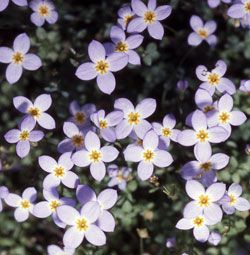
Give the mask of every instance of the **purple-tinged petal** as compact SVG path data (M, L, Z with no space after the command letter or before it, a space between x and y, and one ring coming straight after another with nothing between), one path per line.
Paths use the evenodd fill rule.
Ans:
M140 33L144 31L147 27L147 25L144 21L143 18L139 17L132 19L129 23L127 28L127 32L130 33L136 33L134 32Z
M64 133L67 137L72 138L74 135L79 134L79 128L72 122L64 122L63 129Z
M129 100L125 98L120 98L116 100L115 99L114 108L117 109L121 110L125 113L123 114L128 114L129 112L134 111L134 107L130 100Z
M227 68L227 64L222 60L218 60L215 65L215 68L211 71L214 72L220 75L221 77L224 76L225 72L226 74Z
M207 129L207 121L206 116L202 111L198 110L196 110L193 114L191 118L191 122L193 127L195 131L198 131L202 129L205 130Z
M128 63L128 58L127 54L123 53L122 53L114 52L116 53L112 53L107 59L107 60L109 64L109 70L112 72L116 72L124 68Z
M188 44L192 46L198 46L202 41L202 39L197 33L193 32L188 36Z
M217 88L221 93L225 93L225 92L231 95L235 93L236 91L235 84L234 86L233 82L226 78L222 78L220 79L220 83L217 87Z
M188 203L185 207L183 213L184 217L190 219L194 218L198 216L202 213L203 209L203 208L197 205L199 204L195 201L192 201Z
M48 255L53 255L62 253L64 251L62 249L55 245L49 245L47 249L48 253Z
M71 188L72 188L72 189L77 187L79 183L79 177L73 172L72 171L68 171L65 175L65 176L62 181L62 182L66 187Z
M33 130L36 124L36 122L33 118L29 116L29 117L24 118L20 124L20 129L23 130L24 130L24 129L29 131Z
M184 219L179 220L176 225L176 228L184 230L192 229L193 227L193 223L192 225L191 220L183 218Z
M102 208L102 209L107 210L113 207L117 201L118 197L117 191L113 189L105 189L99 194L97 199L100 204Z
M100 132L101 136L105 141L113 143L114 141L115 143L116 137L115 129L111 127L109 128L101 129Z
M23 158L27 156L30 150L30 145L29 141L19 141L17 144L16 149L17 155L21 158Z
M143 161L142 160L139 164L137 169L139 178L144 181L145 180L149 179L152 175L153 174L153 170L154 168L152 163L147 163Z
M219 223L222 219L223 215L223 213L219 205L214 203L211 203L208 207L204 208L204 215L209 222L215 224Z
M181 170L181 174L182 178L184 178L186 180L190 180L194 177L200 174L201 172L200 165L198 161L191 161L187 163L183 166Z
M90 201L96 201L96 195L93 189L92 190L89 186L85 185L78 185L76 192L76 195L79 202L83 205Z
M102 160L105 162L110 162L114 160L118 157L119 152L115 147L111 146L105 146L100 149L100 150L102 154Z
M72 152L75 148L73 144L72 143L71 139L67 138L65 139L58 144L57 148L58 152L63 153L68 152Z
M9 4L9 0L3 0L1 1L0 2L0 12L1 12L7 8Z
M123 118L124 115L122 111L114 111L110 113L106 116L106 120L108 121L109 126L115 126L120 123Z
M246 115L243 112L239 111L233 111L229 114L231 115L230 122L231 125L236 126L242 125L247 119Z
M231 17L235 19L237 19L242 18L245 14L244 5L242 4L235 4L231 6L228 10L227 14Z
M13 103L16 109L22 113L27 113L27 109L32 106L33 106L32 102L27 98L22 96L18 96L13 98Z
M234 213L235 213L236 209L232 206L231 206L228 204L223 204L222 207L223 210L226 214L230 215Z
M45 134L41 131L31 131L29 135L29 141L32 142L37 142L43 139L44 135Z
M88 152L85 150L80 150L82 151L77 151L77 152L73 154L72 159L73 163L77 166L81 167L85 167L91 164L91 162L89 156L89 152Z
M97 74L96 70L95 69L94 64L90 62L86 62L88 63L81 64L77 69L75 74L79 79L84 80L91 80L95 78L96 78Z
M214 33L217 27L217 25L215 21L209 21L205 23L204 28L205 29L211 34Z
M113 73L109 72L106 74L102 75L98 75L97 78L97 84L100 90L104 93L110 95L114 90L116 85L116 81L114 76Z
M207 68L203 65L199 65L196 69L196 75L198 79L205 82L206 80L207 82L207 72L208 72Z
M57 162L52 157L44 155L45 156L40 156L38 159L39 164L41 168L45 171L49 173L51 173L56 166L57 166Z
M25 199L29 200L30 202L34 202L36 200L37 196L37 192L35 188L33 187L28 187L30 188L25 189L22 195L22 198Z
M141 120L140 124L139 124L135 126L134 125L134 130L136 134L139 138L143 138L148 131L152 128L151 124L147 121L145 120Z
M27 0L12 0L16 5L21 6L27 6L28 4Z
M7 47L0 47L0 62L3 63L7 64L12 62L12 60L13 50ZM1 9L1 5L0 7Z
M35 99L34 104L34 106L39 108L39 109L43 111L47 111L50 107L52 103L52 100L51 95L47 94L43 94L39 96Z
M124 30L117 26L113 26L111 27L110 36L111 40L115 43L117 43L121 41L123 41L121 42L125 41L126 37Z
M206 189L206 194L209 195L212 202L215 202L221 199L225 193L226 189L226 185L223 183L215 183L208 187L207 191Z
M166 151L161 150L157 150L158 151L155 151L154 165L155 165L159 167L168 167L173 161L173 159L170 153Z
M80 212L81 216L87 218L87 219L89 223L93 223L96 222L96 221L100 215L101 211L100 210L100 205L95 201L89 201L91 202L87 202L82 208Z
M190 180L186 182L186 186L185 188L187 193L189 197L195 200L197 200L200 194L204 194L205 192L205 190L203 186L200 182L194 180Z
M197 152L198 151L202 151L200 152L209 151L211 150L211 146L209 142L197 142L199 143L195 144L194 149L195 155Z
M203 22L199 16L193 15L190 20L190 25L194 31L198 31L197 30L203 27Z
M214 8L215 8L219 5L221 1L219 0L208 0L208 3L209 7Z
M211 106L213 102L213 100L211 96L208 92L209 91L207 91L203 89L198 89L195 94L195 102L198 107L199 108L204 111L206 106Z
M230 157L225 154L221 153L219 153L212 155L211 159L210 160L210 161L212 164L213 169L218 170L223 168L227 166L229 162Z
M53 174L50 174L46 176L43 182L43 188L47 190L49 190L53 188L55 188L59 186L61 182L60 178L55 177Z
M92 40L88 47L88 53L91 60L91 61L95 63L100 60L104 60L106 55L105 49L103 45L99 42L95 40Z
M56 211L57 211L58 216L60 220L68 225L73 225L75 224L75 220L80 217L80 213L74 208L70 206L66 205L61 205L63 206L59 206Z
M142 44L143 40L144 37L142 35L136 34L134 35L132 35L127 38L126 41L128 44L130 50L137 48Z
M6 70L6 78L9 83L12 84L18 81L20 78L22 74L23 70L21 65L17 65L12 63L10 64L9 64Z
M24 69L32 71L39 69L42 65L41 59L37 56L34 54L26 54L24 58L23 64L22 65Z
M13 129L9 131L4 135L5 140L9 143L17 143L19 140L20 130L17 129Z
M26 33L23 33L19 35L15 38L13 45L14 51L17 52L17 51L22 53L25 54L27 53L30 48L30 40Z
M106 237L102 230L98 227L95 225L91 225L88 230L85 234L86 239L92 244L96 246L101 246L105 244L106 244Z
M32 23L36 25L37 27L41 27L45 22L45 18L41 17L37 12L34 12L30 17Z
M24 210L21 208L17 208L14 213L14 216L17 222L23 222L27 220L29 216L29 212L28 210Z
M156 108L156 100L151 98L148 98L143 100L136 106L135 111L138 111L142 118L146 118L153 114L155 112Z
M58 21L58 13L55 11L51 11L50 15L47 17L46 18L46 19L49 24L53 24L56 23L57 19Z
M142 160L142 158L143 148L139 146L137 146L131 145L126 148L124 152L124 156L126 161L138 162Z
M155 21L154 23L148 26L148 31L151 37L158 40L162 40L162 39L164 35L164 29L162 25L159 21Z
M239 197L237 200L235 205L234 205L237 210L240 211L246 211L250 210L250 205L249 201L244 198Z
M115 228L115 220L111 213L105 210L104 210L100 216L99 217L97 222L97 226L102 230L106 232L113 232Z
M63 244L64 242L65 247L70 248L77 248L82 242L84 238L84 232L82 232L78 231L75 227L68 228L64 235L63 240Z
M201 183L206 187L210 186L211 185L215 182L216 182L217 178L216 180L216 175L215 171L211 170L210 171L202 173L201 178Z
M18 195L11 193L5 198L5 200L6 204L12 207L17 207L19 206L21 201L21 197Z
M85 145L88 151L91 151L93 149L98 149L96 150L100 149L100 140L98 136L92 131L90 131L86 134L85 139Z
M172 11L172 7L168 5L165 5L157 7L155 11L157 15L157 20L159 20L160 21L165 19L170 16L170 15Z
M205 39L208 44L212 46L214 46L217 42L218 41L216 36L215 35L211 35L209 36Z
M155 10L156 6L156 0L149 0L148 3L148 9L151 10Z
M72 169L73 165L74 165L71 159L71 153L69 152L67 153L65 153L60 156L58 160L58 165L60 165L64 167L66 169L64 170L68 170Z
M207 146L206 149L203 147L205 149L199 150L198 147L195 147L194 152L196 158L199 162L204 163L208 162L212 154L212 151L211 146Z
M33 215L36 217L41 218L45 218L49 217L52 213L49 203L50 202L45 201L41 201L43 202L40 202L35 205L34 206L33 211Z
M218 105L218 110L221 111L225 111L230 112L232 110L233 106L233 100L231 96L227 94L223 95L219 100Z
M123 139L130 135L131 132L133 128L133 126L128 124L127 120L123 120L122 122L117 125L115 130L117 139Z
M211 232L213 233L210 233L209 237L208 242L213 245L216 246L221 242L222 237L219 233L215 232Z
M148 11L147 10L147 7L146 6L142 1L138 0L132 0L131 3L132 10L139 16L143 16L144 12Z
M156 132L152 130L148 132L145 136L143 140L143 145L144 149L150 149L154 150L158 147L159 141L158 135L155 133Z
M196 240L200 242L206 242L209 236L209 230L207 226L201 226L203 227L194 228L193 233Z
M101 161L97 163L92 163L90 166L90 170L92 177L96 180L100 182L105 176L106 172L106 168L104 163Z
M219 143L225 141L228 137L228 133L224 128L220 127L213 127L208 130L209 132L209 142L214 143Z
M141 60L139 55L136 51L132 50L129 50L128 53L128 58L129 56L128 60L130 64L137 65L141 65Z
M174 128L174 127L176 124L176 120L173 114L169 114L165 115L165 116L163 120L163 126L166 127L170 128L170 129Z
M239 197L242 193L242 188L239 184L235 183L234 183L232 184L231 184L228 190L228 193L231 194L231 193L235 195L237 197Z
M179 143L184 146L191 146L197 143L197 140L195 131L191 130L183 130L185 131L181 131L177 137L177 139L178 143Z

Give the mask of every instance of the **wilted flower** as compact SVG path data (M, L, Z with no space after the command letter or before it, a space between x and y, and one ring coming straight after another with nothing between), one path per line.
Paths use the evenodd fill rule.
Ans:
M217 27L217 25L215 21L208 21L204 24L200 17L195 15L193 15L190 20L190 25L194 31L194 32L191 33L188 38L188 44L193 46L197 46L204 40L210 45L215 45L217 42L217 37L214 35L213 34L215 31Z
M25 118L31 118L35 120L40 126L46 129L54 129L55 127L55 121L50 115L45 112L49 109L52 103L52 99L50 95L46 94L42 94L35 99L34 104L27 98L22 96L18 96L13 98L13 103L16 109L22 113L26 113Z
M93 201L98 202L98 203L100 207L100 214L96 222L96 224L102 231L107 232L113 232L115 227L115 220L113 216L108 210L112 208L117 201L118 196L117 195L117 191L113 189L106 189L101 192L97 197L95 193L89 186L85 185L79 185L76 192L77 198L79 202L83 205L91 201Z
M76 75L79 79L84 80L91 80L97 77L97 84L99 88L102 92L107 94L111 94L115 88L116 83L115 78L112 72L118 71L122 69L127 65L128 61L128 57L125 53L117 52L110 55L106 58L106 51L104 47L100 42L93 40L89 45L88 50L89 56L92 62L88 62L80 65L76 71Z
M43 187L46 189L50 189L59 186L61 182L66 186L69 188L76 188L79 183L79 178L74 172L70 171L73 167L73 163L71 159L71 152L68 152L63 154L59 157L58 162L56 160L49 156L43 155L45 156L40 156L38 160L39 162L40 167L45 171L49 173L43 182Z
M107 43L103 46L106 48L107 55L109 55L115 52L117 52L124 53L128 55L128 63L136 65L140 65L141 63L140 57L136 51L134 49L138 48L142 43L143 41L143 36L138 34L130 35L130 36L126 38L126 34L125 33L122 29L117 26L113 26L111 29L110 36L112 43Z
M185 91L189 86L189 84L187 80L179 80L176 85L178 90L181 91Z
M69 249L65 247L63 249L56 245L49 245L47 248L48 255L73 255L75 251L75 249Z
M156 100L151 98L149 98L142 100L135 108L134 105L128 99L124 98L120 98L115 101L114 107L117 109L122 110L124 114L124 118L121 122L121 123L117 125L116 129L116 133L117 139L121 139L125 138L134 130L137 136L142 138L151 127L151 125L148 121L144 120L153 114L156 109Z
M242 188L239 184L235 183L234 183L232 184L231 184L227 192L224 197L220 200L220 202L225 213L228 214L233 214L236 210L241 211L247 211L250 209L250 205L249 201L244 198L240 197L242 193Z
M74 205L76 204L75 200L68 198L65 197L59 198L59 195L56 189L57 188L52 188L48 190L43 189L43 195L46 200L38 203L34 205L33 211L33 215L36 217L41 218L46 218L52 215L53 220L56 225L62 228L66 228L66 224L64 223L58 218L56 210L59 206L64 205L76 206Z
M213 155L212 154L211 146L209 149L203 150L197 150L196 149L195 154L197 161L191 161L187 163L182 167L181 171L181 175L184 179L188 180L195 179L200 179L203 185L208 186L209 186L214 182L216 181L216 171L220 170L229 164L229 158L230 157L225 154L221 153L217 153Z
M116 136L115 129L114 127L122 121L124 115L122 111L114 111L110 113L105 116L105 111L103 110L99 110L99 111L91 115L91 119L94 124L100 129L100 134L102 138L108 142L113 142L116 140Z
M16 148L17 155L21 158L23 158L28 155L28 154L30 150L30 142L37 142L41 140L44 136L44 133L41 131L33 130L36 124L35 120L32 118L25 118L19 125L19 129L13 129L9 131L5 134L5 140L9 143L17 143Z
M131 9L130 7L131 6L125 5L119 9L118 14L119 18L118 19L118 24L120 24L123 30L126 30L128 25L130 21L134 18L135 14Z
M208 3L209 7L214 8L216 8L221 2L226 3L231 3L231 0L208 0Z
M126 161L139 162L138 169L137 167L138 175L142 180L146 180L150 178L152 176L154 168L154 165L158 167L163 168L169 166L173 161L173 159L169 152L162 150L158 150L159 139L158 135L152 130L147 133L144 138L142 146L140 146L132 145L127 147L124 152L124 156Z
M196 151L200 150L205 151L210 149L210 143L218 143L222 142L226 140L228 136L228 132L222 127L214 127L208 128L207 125L207 120L206 116L202 111L198 110L197 110L192 114L191 119L191 123L194 130L188 129L182 131L178 134L177 139L178 143L179 143L184 146L191 146L195 145L194 150Z
M156 0L149 0L148 2L148 6L145 5L142 1L138 0L131 0L131 4L133 11L138 17L133 18L129 23L128 25L127 32L132 33L136 32L140 33L146 29L147 28L150 35L152 37L159 40L163 39L164 31L162 24L158 21L161 21L165 19L170 15L172 10L171 6L167 5L156 7Z
M45 22L46 20L49 24L53 24L57 21L58 17L58 13L55 11L55 7L54 5L51 1L47 0L34 0L30 2L30 7L34 12L31 16L31 20L36 26L41 27Z
M213 245L216 246L221 242L221 238L222 238L220 234L217 232L211 232L208 239L208 242Z
M129 176L132 171L132 169L127 167L123 167L119 168L117 165L113 164L111 165L109 165L108 168L107 168L110 179L109 183L108 181L108 186L111 187L115 186L117 185L120 190L125 190L126 188L127 183Z
M250 80L244 80L240 82L242 83L241 84L239 90L244 92L250 94Z
M85 167L90 165L90 170L92 177L98 181L101 181L104 177L106 172L106 168L104 162L110 162L116 159L119 153L119 152L115 147L111 146L107 146L101 147L100 140L98 136L93 132L89 131L85 137L84 144L85 142L85 149L82 150L74 153L72 157L72 160L74 164L80 167Z
M13 193L9 193L7 197L6 196L5 201L9 206L14 207L16 208L14 214L14 216L17 222L23 222L27 220L29 216L30 215L28 214L33 212L34 201L35 202L37 196L37 192L34 187L30 187L26 189L25 189L22 194L22 197L18 195Z
M4 10L8 7L10 0L1 0L0 3L0 12ZM27 6L28 4L27 0L12 0L12 2L19 6Z
M8 188L4 186L0 186L0 213L3 209L2 200L6 199L6 198L9 194Z
M66 231L64 235L63 240L64 245L68 248L77 248L82 242L85 236L87 241L96 246L103 246L106 242L106 237L103 231L99 227L95 225L95 223L100 215L100 207L98 203L92 201L87 203L81 208L80 212L74 208L70 206L66 205L59 206L57 209L57 213L60 220L71 227Z
M30 40L26 33L25 35L25 33L18 35L15 39L13 45L13 49L6 47L0 47L0 63L2 63L9 64L6 70L6 78L9 83L12 84L18 81L20 78L22 74L23 70L23 68L31 71L36 70L41 67L42 64L40 58L37 56L28 52L30 48Z
M220 207L217 203L224 196L226 189L226 185L222 183L215 183L211 185L205 190L202 184L197 181L193 180L186 181L186 191L189 197L190 197L194 200L185 205L184 212L185 217L190 218L194 218L204 213L204 217L215 224L222 220L223 213Z
M163 124L157 123L156 122L152 123L152 126L154 130L158 135L160 139L160 143L161 141L165 144L165 148L163 147L162 149L166 149L170 144L170 140L177 142L177 137L180 131L174 128L176 124L176 120L173 114L166 114L163 120ZM161 148L161 144L158 146Z

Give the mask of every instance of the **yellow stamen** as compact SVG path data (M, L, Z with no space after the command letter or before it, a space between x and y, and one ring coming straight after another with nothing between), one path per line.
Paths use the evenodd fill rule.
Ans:
M84 124L85 120L86 122L86 117L84 113L82 112L78 112L74 115L74 119L77 124L80 125Z
M125 15L123 19L124 19L124 22L126 26L127 26L129 22L133 19L133 15L129 14L128 14L126 15Z
M250 2L246 2L248 3L245 3L244 8L246 13L250 14Z
M166 127L164 128L162 128L162 135L165 137L170 137L172 133L171 129L170 129Z
M197 33L198 33L199 36L203 39L207 38L208 36L208 31L206 29L202 28L200 28Z
M56 211L56 209L62 204L60 202L56 200L52 200L49 205L52 212L53 210L53 212Z
M109 65L107 61L103 60L101 60L97 62L95 66L95 69L97 73L101 74L105 74L107 73L109 69Z
M54 175L58 178L63 178L65 174L65 170L64 167L60 166L56 166L53 172L54 172Z
M100 129L104 129L108 127L108 123L107 120L100 120L99 123Z
M24 60L24 55L20 52L15 52L12 56L12 62L15 64L22 64Z
M156 20L156 13L153 11L146 11L144 14L144 22L147 24L151 24L155 22Z
M140 122L140 114L137 112L132 112L128 114L128 121L130 125L138 125Z
M82 146L84 142L84 138L83 135L79 134L75 135L71 138L71 140L73 145L78 148Z
M42 17L47 17L49 15L50 11L49 7L47 5L43 4L39 6L38 9L38 14Z
M155 154L152 150L148 149L146 150L144 150L143 155L143 157L144 161L149 162L151 162L155 156Z
M218 74L214 73L209 73L207 78L208 82L211 86L217 86L219 84L220 80L220 76Z
M198 201L199 206L202 207L208 207L210 203L210 200L208 195L200 195Z
M118 42L115 48L115 51L118 52L128 52L128 44L124 42Z
M29 140L30 132L27 130L22 130L19 135L19 140L21 141L25 141Z
M76 223L76 227L78 231L84 232L88 230L89 226L87 219L83 218L78 218L80 219L77 219Z
M205 106L203 110L204 113L209 113L207 112L211 111L215 109L214 106L208 106L210 105L206 106Z
M28 113L33 117L36 119L38 119L40 117L41 113L40 109L36 107L31 107L28 109Z
M232 206L236 204L235 203L237 202L237 199L235 195L231 194L229 196L230 200L229 204Z
M21 208L24 209L29 209L31 205L29 201L25 199L24 198L21 202Z
M209 137L208 132L204 130L201 130L197 132L196 135L197 139L201 142L203 142L207 141Z
M101 160L102 156L101 152L96 150L92 150L89 154L89 157L92 162L99 162Z
M229 122L230 118L230 114L227 112L222 112L220 113L219 114L219 122L223 124L225 124Z
M197 217L193 219L193 223L195 226L196 227L202 227L204 224L204 217L198 216Z
M205 172L210 171L212 166L211 162L205 162L207 163L200 164L200 166Z

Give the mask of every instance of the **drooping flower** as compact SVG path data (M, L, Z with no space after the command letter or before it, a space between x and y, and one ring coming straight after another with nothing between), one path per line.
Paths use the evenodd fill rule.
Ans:
M194 218L204 213L204 217L215 224L222 220L223 213L219 205L218 206L218 201L224 196L226 189L226 185L222 183L215 183L211 185L205 190L204 186L199 182L194 180L190 180L186 182L186 191L189 197L194 199L186 205L184 209L184 213L185 217L190 218Z
M159 22L165 19L170 15L172 11L172 7L168 5L165 5L157 7L156 4L156 0L149 0L147 6L140 0L131 0L131 4L133 11L138 17L133 18L129 23L128 25L127 32L132 33L136 32L140 33L146 29L147 29L151 37L155 39L161 40L163 37L164 33L164 29L161 23Z
M12 193L9 193L7 197L6 196L5 201L9 206L14 207L16 208L14 214L14 216L17 222L23 222L27 220L29 216L30 213L33 213L33 209L34 203L36 199L37 195L37 191L33 187L29 187L23 191L22 196Z
M117 196L117 191L113 189L106 189L101 192L97 197L95 193L89 186L85 185L79 185L76 192L77 198L79 202L83 205L91 201L97 201L100 207L100 214L96 222L96 224L102 231L107 232L113 232L115 227L115 220L113 216L108 210L112 208L117 201L118 195Z
M217 25L215 21L207 21L204 25L204 23L199 16L193 15L190 19L190 25L194 31L188 37L188 44L192 46L198 46L204 40L211 46L216 44L217 42L217 37L213 34L215 31L217 27Z
M214 183L217 180L216 175L216 171L220 170L228 165L229 161L229 157L225 154L221 153L217 153L213 155L212 154L211 146L205 150L197 150L196 149L195 154L197 161L191 161L187 163L182 167L181 172L181 176L186 180L196 179L200 179L201 183L207 187Z
M74 207L76 203L75 200L68 198L64 197L60 198L56 188L52 188L48 190L43 189L43 195L46 200L47 201L42 201L34 205L33 211L33 215L36 217L41 218L46 218L52 215L53 220L56 225L62 228L66 228L66 224L61 221L58 217L56 210L59 206L64 205L69 205Z
M131 9L130 6L126 5L125 5L119 9L118 12L118 16L119 16L118 20L118 24L120 24L123 30L126 30L128 25L130 21L134 18L135 14Z
M0 211L1 213L3 209L2 200L7 199L5 198L9 195L9 191L8 188L4 186L0 186Z
M138 175L141 179L142 180L146 180L150 178L152 176L154 168L154 165L161 168L168 167L173 161L173 159L169 152L162 150L158 150L159 139L158 135L152 130L151 129L144 137L142 146L140 146L132 145L127 147L124 152L124 156L126 161L139 162L137 170L138 171Z
M84 140L85 134L90 130L87 128L81 130L72 122L65 122L63 126L63 129L64 133L67 137L58 144L58 148L57 148L60 153L71 152L80 150L84 148Z
M69 109L72 116L73 117L70 117L69 121L73 122L80 128L88 127L90 124L90 115L96 112L96 106L93 104L85 104L82 106L79 105L77 101L72 101L70 104Z
M231 132L231 125L234 126L238 126L243 124L247 119L246 115L242 112L238 110L232 110L233 108L233 99L230 95L226 94L219 99L217 109L212 111L208 113L208 126L220 126L227 130L228 132L228 136L230 136Z
M196 74L198 78L198 79L202 81L202 83L199 87L206 90L210 93L211 97L214 93L216 89L220 92L223 93L227 93L231 95L235 93L236 91L235 84L234 86L233 82L228 79L223 77L226 72L227 68L227 66L225 62L221 60L218 60L214 68L210 73L205 66L201 65L196 68Z
M191 119L191 123L194 130L188 129L182 131L178 134L177 139L178 143L179 143L184 146L191 146L195 145L194 150L196 151L200 150L205 151L210 149L210 143L219 143L225 141L228 137L228 132L222 127L218 127L220 126L208 128L207 125L207 120L206 116L202 111L198 110L197 110L192 114Z
M107 168L110 179L109 183L108 181L108 186L111 187L113 187L117 185L120 190L125 190L126 188L127 183L129 176L132 171L132 169L127 167L123 167L119 168L117 165L113 164L111 165L109 165L108 168Z
M19 125L19 129L13 129L9 131L5 134L5 140L9 143L17 143L16 147L16 151L17 155L21 158L23 158L28 155L28 154L30 150L30 142L37 142L41 140L44 136L44 133L41 131L33 130L36 124L35 120L31 118L25 118Z
M240 86L239 90L246 93L250 94L250 80L242 80Z
M220 201L223 211L227 214L233 214L236 210L241 211L246 211L250 210L250 205L249 201L244 198L240 197L242 193L242 188L239 184L235 183L232 183L229 188L225 195Z
M75 251L75 249L69 249L65 247L63 248L58 247L60 246L54 245L49 245L47 248L48 255L73 255Z
M91 119L94 124L100 129L100 134L102 138L108 142L114 142L116 139L115 126L121 122L123 118L124 115L122 111L114 111L110 113L105 116L105 111L103 110L99 110L99 111L91 115Z
M193 229L193 234L196 240L200 242L205 242L208 240L209 236L209 230L207 226L212 225L214 225L215 224L211 222L203 215L199 215L193 218L186 217L184 213L184 218L181 219L177 222L176 227L177 228L182 230L186 230Z
M103 246L106 242L106 237L103 231L95 224L100 214L100 207L98 202L91 201L87 203L81 208L80 212L74 208L70 206L66 205L59 206L57 209L57 213L60 220L70 226L65 233L63 238L63 242L66 247L74 249L78 247L82 242L85 236L88 242L96 246Z
M179 80L176 85L177 89L180 91L185 91L189 86L189 84L187 80Z
M37 97L34 101L34 103L33 103L27 98L22 96L18 96L13 98L13 103L16 109L22 113L26 113L25 118L31 118L33 119L42 127L50 130L55 128L55 120L47 113L46 112L50 107L52 103L52 99L50 95L46 94L42 94Z
M80 151L74 153L72 157L72 160L74 164L80 167L85 167L90 165L90 172L93 178L97 180L97 181L101 181L104 177L106 172L106 167L104 163L105 162L109 163L116 159L119 153L119 152L115 147L111 146L105 146L101 147L100 139L99 138L93 131L90 131L86 134L84 142L85 146L86 149L84 149Z
M232 18L236 19L240 19L249 20L250 18L250 1L248 0L239 0L229 8L227 14Z
M121 122L121 123L117 125L116 129L116 133L117 139L121 139L125 138L129 135L131 134L132 130L134 130L137 136L142 138L151 127L151 124L147 121L145 119L152 115L156 109L156 100L151 98L147 98L143 100L135 107L134 106L128 99L124 98L121 98L116 100L114 104L114 108L117 109L122 110L124 114L124 118Z
M220 234L218 232L214 232L214 231L210 233L208 240L209 243L215 246L216 246L220 243L222 238Z
M15 39L13 45L13 49L6 47L0 47L0 63L9 64L6 70L6 78L9 83L12 84L18 81L20 78L24 69L32 71L40 68L42 64L40 58L34 54L28 53L28 52L30 48L30 40L26 33L25 35L25 33L18 35Z
M221 2L226 3L231 3L231 0L208 0L208 4L210 8L215 8L219 6Z
M213 102L213 98L212 97L207 90L203 89L198 89L195 94L195 102L198 108L203 111L206 115L211 111L217 108L217 102Z
M143 41L143 36L139 34L130 35L130 36L126 38L126 36L125 32L121 28L117 26L113 26L111 29L110 36L112 43L107 43L104 45L106 49L108 55L113 54L111 53L117 52L124 53L128 55L128 63L135 65L140 65L141 63L140 57L136 51L134 49L138 48L142 43Z
M102 92L106 94L110 94L114 91L116 83L115 76L114 78L113 72L116 72L122 69L127 65L128 61L128 55L120 52L116 52L110 55L106 59L106 51L104 47L100 42L93 40L89 45L88 49L88 53L90 58L92 62L88 62L80 65L76 71L76 75L79 79L84 80L91 80L97 77L97 84L99 88Z
M166 114L163 120L163 124L157 123L156 122L152 123L152 126L154 130L158 135L160 139L161 142L162 140L166 147L164 148L163 146L163 149L167 149L165 148L169 147L170 143L171 140L175 142L177 142L177 137L180 131L174 128L176 124L176 120L173 114Z
M10 1L11 0L1 0L0 3L0 12L4 11L8 6ZM12 2L19 6L27 6L28 4L27 0L12 0Z
M49 156L43 155L45 156L40 156L38 160L39 162L40 167L45 171L49 173L43 182L43 187L46 189L50 189L59 186L61 182L66 186L69 188L76 188L79 183L79 178L74 172L70 171L73 167L73 163L71 159L71 154L72 153L68 152L63 154L59 157L58 162L56 160Z
M34 0L30 2L30 7L34 12L31 16L31 22L35 24L36 26L41 27L45 22L46 21L50 24L55 24L58 19L58 13L56 12L54 4L51 1L47 0Z

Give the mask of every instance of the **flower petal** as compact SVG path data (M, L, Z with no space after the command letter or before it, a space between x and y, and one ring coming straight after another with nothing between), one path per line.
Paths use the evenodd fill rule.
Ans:
M77 187L79 183L80 183L79 178L75 173L71 171L67 171L67 173L65 175L64 180L63 178L62 182L66 187L71 188L72 188L72 189Z
M111 213L105 210L104 210L100 216L99 217L97 222L97 226L102 230L106 232L113 232L115 228L115 220Z
M102 230L98 227L95 225L91 225L89 228L89 229L85 234L86 239L92 244L96 246L101 246L105 244L106 244L106 237Z
M17 144L16 149L17 155L21 158L23 158L27 156L30 150L30 145L29 141L19 141Z
M74 249L78 247L82 242L84 238L84 232L82 232L78 231L75 227L68 228L64 235L63 240L64 246L68 248L72 248Z
M172 11L172 7L168 5L165 5L157 7L155 11L157 15L157 20L160 20L158 21L166 19L169 15L170 17L170 15Z
M114 90L116 85L116 81L114 76L113 73L109 72L106 74L102 75L98 75L97 78L97 84L100 90L104 93L110 95Z
M13 45L14 51L17 52L17 51L22 53L25 54L27 53L30 48L30 40L27 34L25 33L23 33L19 35L15 38Z
M120 53L114 52L116 53L113 53L109 56L108 56L107 60L109 64L109 70L112 72L116 72L124 68L128 63L128 55L124 53Z
M68 225L73 225L75 224L75 220L80 217L80 213L74 208L68 205L61 205L63 206L59 206L56 211L58 216L60 220Z
M202 41L202 39L197 33L193 32L188 36L188 44L192 46L198 46Z
M142 181L143 179L143 181L148 179L152 176L153 172L153 170L154 168L152 163L147 163L143 161L141 161L138 166L137 170L138 172L138 176L139 176Z
M104 210L108 210L108 209L112 208L117 201L118 197L117 191L113 189L105 189L98 195L97 199L101 206Z
M164 29L162 25L159 21L155 21L154 23L148 26L148 31L151 37L158 40L162 40L162 39L164 35Z
M230 157L225 154L221 153L219 153L212 155L211 159L210 160L210 161L212 164L213 169L218 170L223 168L227 166L229 162Z
M13 129L9 131L4 135L5 140L9 143L17 143L19 140L20 130L17 129Z
M143 145L144 149L149 149L154 150L158 147L159 141L158 135L155 133L156 132L152 130L148 132L145 136L143 140Z
M144 31L147 27L147 25L144 21L143 18L139 17L132 19L129 23L127 28L127 32L130 33L136 33L134 32L140 33Z
M32 102L27 98L22 96L18 96L13 98L13 103L16 109L22 113L27 113L27 109L32 106L33 106Z
M156 108L156 100L151 98L147 98L143 100L136 106L135 111L138 111L142 118L146 118L150 116L155 112Z
M106 172L106 168L104 163L101 161L97 163L92 163L90 166L90 170L92 177L96 180L100 182L105 176Z
M154 165L155 165L162 168L164 167L168 167L173 161L173 159L170 153L166 151L160 150L158 150L154 153L156 154L154 160Z
M119 153L119 152L115 147L111 146L105 146L100 149L100 150L102 154L102 160L105 162L110 162L114 160L118 157Z
M230 124L234 126L238 126L243 124L247 119L246 115L243 112L239 111L233 111L229 114L231 114L230 120Z
M242 188L239 184L235 183L234 183L232 184L231 184L228 190L228 193L231 194L231 193L235 195L237 197L239 197L242 193Z
M225 193L226 189L226 185L223 183L215 183L208 187L207 191L206 189L206 194L209 195L212 202L215 202L221 199Z
M85 167L91 164L91 162L89 156L89 152L85 150L82 150L75 152L72 157L72 160L75 165L81 167Z
M132 10L139 16L143 16L144 12L147 11L147 7L146 6L142 1L138 0L132 0L131 3Z
M187 193L189 197L195 200L197 200L200 195L205 193L205 190L203 186L200 182L194 180L190 180L186 182L186 186L185 188Z
M185 207L183 212L183 216L186 218L190 219L194 218L198 216L202 213L203 209L202 207L198 206L197 202L196 201L192 201L188 203Z
M95 63L100 60L104 60L106 56L106 54L104 46L99 42L95 40L92 40L88 47L88 53L91 60L92 61Z
M179 143L184 146L191 146L197 143L197 140L195 131L187 129L187 130L182 131L178 134L177 139L178 143Z
M81 64L77 69L75 74L79 79L84 80L91 80L95 78L96 78L97 74L97 73L94 67L94 64L90 62L86 62L88 63Z
M3 63L7 64L12 62L12 60L13 50L7 47L0 47L0 62ZM1 9L1 5L0 7Z
M24 69L32 71L35 70L39 69L42 65L41 59L37 56L34 54L26 54L24 58L23 65L22 65Z
M203 227L194 228L193 233L196 240L200 242L206 242L209 236L209 230L207 226L201 226Z
M18 81L21 77L23 70L21 65L11 64L13 63L9 64L6 70L6 78L9 83L12 84Z
M125 160L127 161L138 162L142 160L142 156L143 148L139 146L131 145L132 146L128 146L123 153L124 153Z
M40 156L38 159L39 165L43 170L49 173L51 173L53 170L57 165L57 164L56 160L49 156L43 155L45 156Z
M189 219L184 218L180 220L179 220L176 225L176 228L184 230L192 229L193 227L193 225Z

